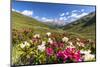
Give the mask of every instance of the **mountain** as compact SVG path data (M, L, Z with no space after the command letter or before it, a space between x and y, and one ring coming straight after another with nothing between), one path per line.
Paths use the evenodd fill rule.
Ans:
M55 20L51 22L42 22L52 27L57 28L61 27L65 25L65 22L60 20Z
M91 13L83 17L82 17L79 19L75 21L68 24L66 24L66 25L61 27L60 25L60 27L53 22L52 23L50 22L51 23L47 22L49 23L39 21L35 19L28 16L26 16L22 14L15 12L12 11L12 29L20 30L21 29L28 29L28 28L33 30L35 33L39 33L43 34L47 32L51 32L54 33L52 32L58 33L62 33L67 32L72 34L76 36L76 35L81 36L86 38L95 39L95 36L96 32L95 34L96 30L96 16L95 12L91 12ZM60 22L62 21L57 21L55 22L59 24L59 22L62 23Z
M64 31L65 30L71 32L78 33L82 35L83 36L95 39L95 37L94 37L96 33L95 34L96 30L96 16L95 12L91 12L91 13L77 20L66 25L62 27Z

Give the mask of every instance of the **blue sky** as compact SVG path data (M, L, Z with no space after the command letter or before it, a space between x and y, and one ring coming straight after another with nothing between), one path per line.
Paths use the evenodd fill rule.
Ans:
M12 4L12 10L23 14L29 16L30 16L38 20L46 22L49 21L53 22L52 21L58 22L56 21L61 21L65 23L74 21L80 18L81 17L86 15L91 12L95 11L95 6L86 6L78 5L64 4L57 4L43 3L29 2L23 2L17 1L13 1Z

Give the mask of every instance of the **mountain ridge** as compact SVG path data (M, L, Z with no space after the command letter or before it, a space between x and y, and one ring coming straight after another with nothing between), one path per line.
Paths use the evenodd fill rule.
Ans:
M28 29L28 28L33 30L34 32L38 33L42 33L42 34L46 32L58 32L56 33L61 32L59 33L67 32L71 32L76 33L80 35L88 37L89 36L91 37L89 37L90 39L93 35L93 39L95 39L95 36L96 32L95 34L96 30L95 32L96 28L96 16L95 12L93 12L75 21L64 26L60 27L55 25L54 27L52 24L48 24L50 25L43 23L45 22L41 22L35 19L24 15L16 12L12 12L12 28L17 30L22 29L26 29L24 28Z

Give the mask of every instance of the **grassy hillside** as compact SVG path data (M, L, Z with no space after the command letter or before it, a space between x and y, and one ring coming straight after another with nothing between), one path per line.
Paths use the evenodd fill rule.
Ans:
M95 13L91 13L88 15L83 17L78 20L67 25L63 27L64 30L77 34L77 33L81 36L87 38L95 39L95 36L96 32L95 34L96 30L96 18Z
M12 12L12 20L13 28L17 29L21 28L25 28L23 27L28 28L33 28L34 26L47 27L48 29L48 26L42 23L41 23L38 21L30 17L25 16L16 12Z
M55 28L51 26L48 26L48 25L34 19L30 17L23 15L19 13L15 12L12 11L12 28L16 30L26 29L30 29L34 31L35 33L39 33L43 34L47 32L62 32L63 30Z

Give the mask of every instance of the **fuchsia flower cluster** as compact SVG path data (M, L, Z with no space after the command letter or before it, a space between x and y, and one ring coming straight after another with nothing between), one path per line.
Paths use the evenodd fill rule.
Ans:
M81 58L81 56L80 51L76 51L76 49L74 48L67 48L63 51L59 51L57 54L57 56L58 58L63 60L63 62L66 62L68 60L72 60L74 62L78 62L82 61Z
M48 56L54 55L53 54L53 49L51 48L46 48L46 52Z

